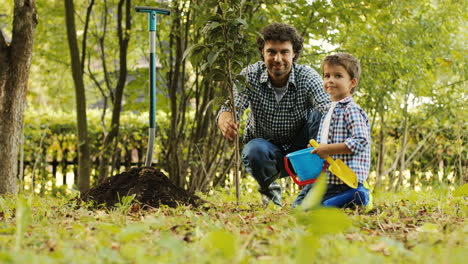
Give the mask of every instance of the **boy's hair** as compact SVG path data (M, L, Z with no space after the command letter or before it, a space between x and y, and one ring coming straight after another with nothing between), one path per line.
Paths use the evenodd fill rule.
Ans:
M266 41L281 41L279 42L291 41L295 55L293 62L296 62L303 48L303 44L304 40L302 36L299 35L296 29L292 26L287 24L281 23L272 23L263 28L260 33L261 33L263 37L257 37L257 43L258 47L262 55L263 60L263 49Z
M344 67L347 72L350 76L351 79L355 79L359 81L361 69L360 68L360 64L357 58L347 53L338 53L336 54L330 55L326 57L325 58L322 63L322 72L323 74L323 69L325 64L332 65L338 65ZM354 91L357 86L356 84L356 86L352 88L351 93L354 93Z

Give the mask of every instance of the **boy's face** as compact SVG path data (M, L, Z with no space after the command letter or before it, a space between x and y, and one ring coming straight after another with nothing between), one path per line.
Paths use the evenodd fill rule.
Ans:
M354 88L357 84L357 79L351 79L350 76L344 67L340 65L332 65L325 62L323 69L323 83L325 91L330 95L333 101L339 101L351 95L352 88Z
M286 77L290 73L295 55L291 41L287 41L283 42L279 41L266 41L262 52L264 59L270 78L274 80L279 79Z

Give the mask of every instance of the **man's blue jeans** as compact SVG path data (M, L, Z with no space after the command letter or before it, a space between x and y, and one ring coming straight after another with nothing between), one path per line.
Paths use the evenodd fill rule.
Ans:
M263 138L256 138L248 142L244 147L242 154L242 161L248 173L254 177L260 186L259 192L266 192L271 183L280 177L286 177L287 174L284 168L283 158L287 154L291 152L306 148L310 139L316 139L321 117L320 113L314 110L310 113L307 121L304 127L298 135L295 141L289 149L285 150L280 146L274 144Z

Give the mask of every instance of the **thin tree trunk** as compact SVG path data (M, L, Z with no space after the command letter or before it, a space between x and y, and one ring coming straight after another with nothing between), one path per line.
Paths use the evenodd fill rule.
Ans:
M168 84L171 112L170 132L168 132L168 149L166 159L168 167L169 176L174 183L180 187L184 187L186 183L186 173L184 161L181 159L183 147L180 146L181 138L183 134L179 128L184 128L183 120L181 111L185 113L187 104L186 101L184 88L181 84L183 83L183 76L181 76L182 68L183 51L182 36L182 32L181 9L175 8L173 13L170 15L174 17L172 24L172 28L170 38L170 45L171 53L174 49L175 54L172 54L169 65L173 65L168 75L169 84ZM175 6L179 6L179 2L176 1Z
M381 122L379 134L378 152L377 169L375 188L376 189L380 188L380 187L382 183L382 175L384 163L385 153L384 155L385 149L385 145L384 128L385 124L384 119L384 113L381 113L381 119L380 117Z
M11 44L7 43L1 31L0 32L0 151L0 194L11 193L17 193L18 159L19 149L23 135L23 123L26 91L31 62L34 36L35 28L37 24L37 16L35 0L15 0L14 5L14 10L12 38Z
M408 110L409 85L408 83L406 90L405 97L405 102L403 112L404 119L403 124L403 136L401 144L401 152L399 168L399 173L398 178L394 187L394 191L398 191L403 183L403 175L404 171L406 168L406 152L407 144L409 115Z
M86 104L86 98L83 78L82 63L80 59L77 41L75 21L74 18L74 7L73 0L64 0L66 21L67 35L69 46L72 69L72 73L74 82L76 99L76 106L78 129L78 188L80 192L84 192L88 190L90 186L90 181L91 163L89 143L87 127Z
M118 32L117 31L120 49L119 56L119 72L117 84L115 90L115 97L114 97L110 131L105 137L103 146L103 150L100 158L99 175L99 181L102 182L109 174L110 161L112 154L115 150L116 146L114 143L118 137L120 122L120 115L122 107L123 89L124 91L127 75L127 57L128 45L130 37L129 32L131 28L131 0L120 0L118 6L117 26ZM122 22L125 21L125 28L122 27Z

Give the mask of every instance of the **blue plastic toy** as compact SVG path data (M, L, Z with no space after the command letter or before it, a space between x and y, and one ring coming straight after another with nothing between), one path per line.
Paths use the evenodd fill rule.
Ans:
M325 171L326 167L326 162L316 154L309 153L315 148L311 147L311 148L304 149L287 154L284 158L285 169L291 177L295 183L302 186L308 184L315 182L322 171ZM290 161L293 168L294 172L290 169L289 162Z

